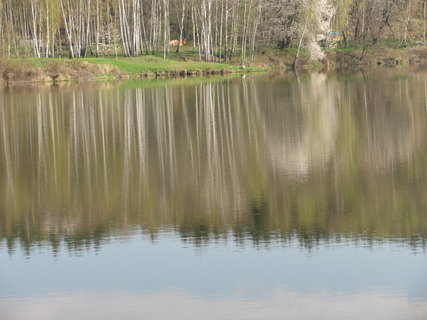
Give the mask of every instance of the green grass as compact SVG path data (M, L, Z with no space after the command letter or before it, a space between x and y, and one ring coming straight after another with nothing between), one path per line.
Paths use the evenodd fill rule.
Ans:
M149 73L166 73L184 71L191 72L218 71L222 70L227 71L238 72L265 71L265 68L255 67L248 67L243 70L237 63L223 63L199 61L198 55L192 52L192 48L186 47L179 53L172 51L165 60L162 53L158 53L154 55L144 55L136 57L126 57L122 56L114 57L100 57L78 58L71 60L64 58L26 58L25 60L39 67L43 68L51 61L59 60L68 61L84 61L95 64L106 65L111 65L117 67L123 74L134 75Z
M353 44L346 47L340 47L340 46L333 48L327 48L328 51L342 51L346 52L357 51L362 50L364 48L360 45L357 45Z
M166 72L172 72L184 70L193 72L198 71L214 70L218 71L220 70L241 71L240 67L236 65L225 64L221 63L213 63L197 61L180 61L168 58L166 59L154 56L140 56L142 57L118 58L117 60L114 58L90 58L78 59L81 60L96 64L104 64L116 66L121 72L131 75L143 73ZM250 71L255 71L252 67Z

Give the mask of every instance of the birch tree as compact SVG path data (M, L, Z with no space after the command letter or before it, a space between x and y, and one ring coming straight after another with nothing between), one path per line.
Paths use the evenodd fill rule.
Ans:
M397 39L402 45L412 38L425 39L425 1L416 0L232 0L0 0L0 52L3 57L52 57L56 55L68 54L71 59L90 55L99 56L111 51L126 56L139 56L143 54L157 54L166 57L170 52L170 41L175 39L177 54L184 50L182 46L184 38L196 56L206 61L231 61L244 64L250 63L258 49L262 51L271 47L282 49L293 47L308 50L312 59L322 59L324 50L319 46L316 36L320 34L326 37L331 30L342 32L348 41L377 43L384 38Z

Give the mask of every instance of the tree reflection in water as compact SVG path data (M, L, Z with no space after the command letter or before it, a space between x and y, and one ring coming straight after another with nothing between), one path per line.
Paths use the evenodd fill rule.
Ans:
M155 237L162 232L177 232L184 239L198 245L210 240L232 238L241 241L250 240L257 244L298 238L303 246L311 247L320 241L393 241L424 247L427 234L427 176L426 114L425 110L427 74L416 73L409 77L390 77L380 82L374 76L363 79L357 76L346 78L314 74L297 81L290 76L233 78L220 81L202 81L198 83L130 88L125 85L103 84L88 88L77 86L33 90L24 95L19 88L6 90L0 96L0 233L12 252L17 241L28 250L41 241L47 241L55 248L64 240L71 250L100 244L111 236L129 234L141 229Z

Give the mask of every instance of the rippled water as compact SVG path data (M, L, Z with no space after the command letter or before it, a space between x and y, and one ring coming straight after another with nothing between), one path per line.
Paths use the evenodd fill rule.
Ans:
M10 88L0 92L0 319L283 319L284 314L290 319L427 319L427 71L393 69L348 75L311 74L299 78L289 75L261 75L244 77L91 84L44 88Z

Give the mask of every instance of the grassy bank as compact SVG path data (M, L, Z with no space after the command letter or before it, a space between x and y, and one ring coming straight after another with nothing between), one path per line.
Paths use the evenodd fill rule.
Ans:
M7 85L36 82L55 82L88 80L165 77L204 76L210 75L262 71L267 70L256 66L244 68L237 64L211 63L193 60L176 56L165 59L157 56L142 56L140 57L125 57L69 59L51 58L31 58L0 60L0 82Z
M326 57L323 61L311 61L308 52L304 50L301 51L297 69L311 71L325 71L346 70L356 68L362 68L368 66L388 66L386 67L401 65L420 65L427 64L427 46L417 43L408 44L400 47L397 41L388 40L374 45L364 46L350 43L349 47L338 47L324 49ZM291 70L297 50L292 48L282 50L271 48L262 51L257 55L253 64L259 67L267 68L270 70L278 70L282 71Z
M173 52L165 60L160 54L136 57L109 57L76 59L44 58L28 58L0 60L0 85L9 85L25 83L46 83L71 81L115 79L137 78L201 76L219 74L264 71L282 71L291 70L296 52L295 48L281 50L273 48L266 48L258 51L252 62L243 68L239 56L226 63L208 62L199 61L198 57L188 46L179 53ZM376 65L389 66L408 64L427 64L427 46L414 43L403 47L392 41L385 41L375 46L367 47L352 45L346 48L329 48L325 50L326 58L322 61L314 62L310 60L308 53L302 50L298 65L299 70L324 71Z

